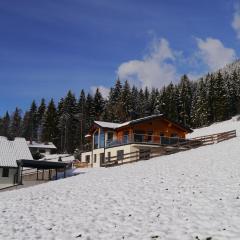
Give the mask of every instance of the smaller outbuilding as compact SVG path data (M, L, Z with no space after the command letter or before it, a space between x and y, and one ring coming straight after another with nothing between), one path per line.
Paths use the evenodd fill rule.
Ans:
M55 153L57 149L55 145L51 142L44 143L33 141L28 141L27 143L30 150L33 156L34 155L37 153L39 153L45 155L49 155Z
M18 184L18 169L17 160L24 159L33 160L32 156L27 144L26 140L23 138L15 138L13 141L9 140L5 137L0 136L0 189L6 188Z

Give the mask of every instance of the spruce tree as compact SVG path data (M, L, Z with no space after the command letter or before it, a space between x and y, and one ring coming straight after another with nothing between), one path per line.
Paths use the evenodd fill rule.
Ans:
M14 139L16 137L20 137L21 135L21 113L20 109L16 108L11 118L10 128L9 135L11 139Z
M94 96L93 102L94 106L93 105L94 109L94 112L95 120L101 120L101 116L103 112L104 108L104 100L101 93L100 94L99 88L97 88Z
M192 100L192 94L191 83L187 75L183 75L180 81L179 87L180 99L180 117L180 122L181 122L185 125L189 125L190 123L191 104Z
M46 109L45 99L41 99L41 102L38 108L37 113L37 140L40 141L41 141L42 130L43 120Z
M9 111L7 111L2 119L2 130L1 135L7 137L9 137L10 125L10 116L8 112Z
M129 84L127 80L124 83L123 88L121 94L121 99L120 104L121 102L122 106L123 113L120 120L121 122L125 121L130 120L130 114L132 106L131 105L132 98L131 95L131 89Z
M197 88L194 94L192 105L191 116L191 122L193 127L200 127L208 124L208 111L207 92L206 85L203 80L202 78L197 85Z
M43 142L49 142L51 141L55 143L56 141L57 133L58 131L57 126L58 120L57 115L57 111L53 99L51 99L48 105L44 115L43 121L42 136L41 138Z
M23 117L22 124L21 136L25 138L26 140L30 140L31 138L31 133L32 133L30 121L30 115L29 111L26 111Z
M30 138L32 140L37 140L38 124L38 117L37 106L35 101L33 101L30 107L29 113L30 119L29 125L30 123L30 129L31 133Z
M215 109L215 120L218 121L222 121L227 119L227 105L228 107L227 100L227 95L224 83L224 80L221 73L219 71L215 79L214 87L214 91Z

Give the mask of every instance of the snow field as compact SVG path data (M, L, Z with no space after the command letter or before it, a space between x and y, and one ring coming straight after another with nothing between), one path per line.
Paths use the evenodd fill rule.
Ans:
M134 239L141 240L149 239L182 240L206 239L219 240L240 240L240 137L228 141L175 154L112 168L87 169L77 176L19 190L0 193L0 239L6 240L21 239L67 240L74 239L103 240L125 239L130 240ZM202 135L210 133L216 129L226 129L228 124L228 130L239 129L240 122L232 121L221 123L216 127L211 126L207 129L202 130Z

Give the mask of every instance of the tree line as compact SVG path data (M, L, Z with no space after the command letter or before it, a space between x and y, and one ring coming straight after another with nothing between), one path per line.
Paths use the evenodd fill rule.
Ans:
M101 92L98 88L94 94L86 93L82 89L78 98L70 91L57 103L52 99L47 103L43 98L38 106L35 100L31 104L30 108L24 113L17 107L12 114L7 113L0 120L0 136L5 136L11 139L18 137L23 137L30 141L53 142L57 147L59 152L64 152L73 153L75 149L82 149L86 143L84 138L91 126L94 120L98 120L114 122L123 122L155 114L162 113L172 120L193 128L205 126L218 121L222 121L230 118L235 115L240 113L240 72L236 71L229 73L223 73L219 72L205 76L197 81L192 81L185 75L182 76L179 83L175 84L172 83L160 89L154 88L150 89L144 88L131 87L128 81L122 82L118 79L115 84L110 90L109 95L106 99L102 96Z

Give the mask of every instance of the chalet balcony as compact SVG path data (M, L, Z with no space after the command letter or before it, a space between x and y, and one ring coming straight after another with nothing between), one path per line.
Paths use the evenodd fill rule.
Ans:
M139 134L134 134L132 135L124 135L121 139L109 141L106 142L106 148L111 147L119 146L129 144L139 144L156 145L165 146L172 145L183 144L189 141L189 140L183 138L175 137L168 137L155 135Z

